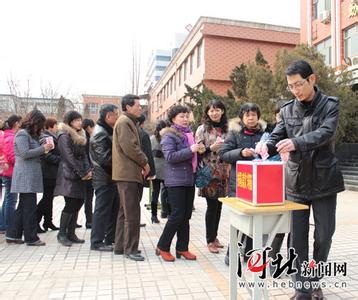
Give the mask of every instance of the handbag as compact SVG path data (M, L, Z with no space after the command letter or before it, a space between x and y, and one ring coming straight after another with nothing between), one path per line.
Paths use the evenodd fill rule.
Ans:
M203 161L201 161L198 166L197 172L195 174L195 186L199 188L203 188L207 186L210 182L212 179L211 168L207 165L204 164Z

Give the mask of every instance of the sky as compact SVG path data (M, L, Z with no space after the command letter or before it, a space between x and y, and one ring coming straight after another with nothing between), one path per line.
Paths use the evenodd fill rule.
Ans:
M222 0L218 1L206 0L184 0L178 1L166 0L14 0L0 0L0 93L9 93L9 81L16 83L20 94L28 90L33 97L41 96L41 91L51 86L50 90L70 98L78 98L81 94L122 95L130 92L132 51L135 44L141 60L140 71L143 84L150 54L153 49L171 49L175 32L186 32L185 26L189 24L194 26L200 16L216 17L296 27L300 26L300 0Z

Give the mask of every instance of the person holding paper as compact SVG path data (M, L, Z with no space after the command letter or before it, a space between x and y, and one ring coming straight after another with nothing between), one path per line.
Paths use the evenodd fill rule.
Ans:
M327 261L335 229L336 207L337 194L345 189L342 175L338 167L338 161L334 154L335 138L339 116L339 100L335 97L324 95L316 85L317 78L312 68L306 61L296 60L286 68L287 89L296 97L281 107L280 114L281 118L267 142L258 146L257 152L267 152L271 155L278 153L287 157L285 172L286 193L288 199L311 206L315 222L313 253L313 258L316 263ZM309 225L310 210L293 211L292 215L290 244L295 250L298 255L296 262L298 273L293 276L294 281L302 284L302 288L297 289L292 299L299 300L312 299L324 299L322 288L312 289L312 284L309 288L302 283L306 281L320 281L318 277L310 278L303 277L300 272L302 264L309 259Z

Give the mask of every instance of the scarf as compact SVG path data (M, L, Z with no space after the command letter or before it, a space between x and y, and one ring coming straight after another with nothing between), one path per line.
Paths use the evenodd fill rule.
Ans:
M176 129L178 131L183 134L185 146L190 148L191 146L191 145L195 144L195 142L193 134L190 128L191 127L185 127L178 125L173 125L172 127ZM197 153L193 153L192 158L192 166L194 174L196 172L197 164Z

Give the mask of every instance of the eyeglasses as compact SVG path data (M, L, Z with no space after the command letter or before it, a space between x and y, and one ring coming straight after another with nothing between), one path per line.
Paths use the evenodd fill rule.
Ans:
M300 88L304 85L307 80L308 82L308 77L307 77L302 80L296 82L292 84L288 84L286 89L290 92L294 90L295 89Z

